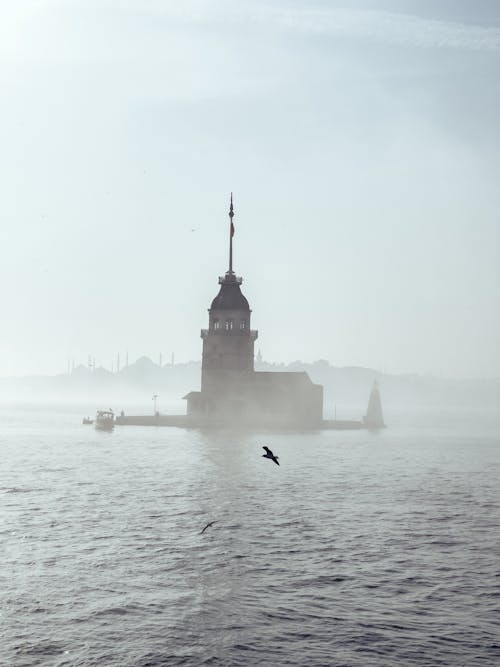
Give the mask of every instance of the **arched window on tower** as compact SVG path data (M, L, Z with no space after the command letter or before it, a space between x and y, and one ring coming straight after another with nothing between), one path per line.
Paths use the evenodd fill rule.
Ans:
M228 331L233 329L233 320L231 319L226 319L225 324L225 329Z
M240 321L240 330L245 330L247 325L246 320L244 319Z
M220 323L219 319L214 319L213 322L213 327L216 331L217 330L220 328Z

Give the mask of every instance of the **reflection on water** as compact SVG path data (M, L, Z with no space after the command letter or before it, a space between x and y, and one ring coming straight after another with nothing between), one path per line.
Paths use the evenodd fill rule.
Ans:
M500 459L498 414L472 418L431 415L393 418L391 427L374 435L363 431L268 436L231 432L217 433L117 426L114 433L101 433L81 424L81 411L3 410L1 435L0 532L2 539L2 665L42 665L129 666L198 664L243 665L492 665L500 653L496 621L500 607L500 574L499 495ZM280 456L280 467L261 457L264 443ZM200 529L214 519L216 523L201 536Z

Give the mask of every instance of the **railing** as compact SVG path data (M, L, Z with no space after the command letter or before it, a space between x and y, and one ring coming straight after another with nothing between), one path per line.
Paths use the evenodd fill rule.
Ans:
M234 274L226 273L225 277L220 275L218 280L219 284L228 283L236 283L241 286L243 280L242 277L239 277Z

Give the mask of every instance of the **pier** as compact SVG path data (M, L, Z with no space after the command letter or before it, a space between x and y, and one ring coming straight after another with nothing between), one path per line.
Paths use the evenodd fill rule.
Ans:
M115 422L117 426L143 426L172 427L196 429L201 428L212 428L217 429L234 427L259 430L263 428L273 430L297 430L297 424L289 423L284 420L278 422L274 419L248 420L243 419L233 420L208 418L204 419L187 415L120 415L116 417ZM303 424L300 430L316 431L325 430L357 430L368 428L362 421L346 420L322 420L314 423Z

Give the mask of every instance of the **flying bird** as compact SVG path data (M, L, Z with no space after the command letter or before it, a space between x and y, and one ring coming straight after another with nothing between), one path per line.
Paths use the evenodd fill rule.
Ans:
M265 458L267 458L275 462L278 466L280 465L278 461L279 457L274 455L272 451L266 446L263 446L263 448L266 452L266 454L262 455Z
M216 520L209 522L202 530L200 533L200 535L204 533L206 529L213 525L215 522L216 524Z

